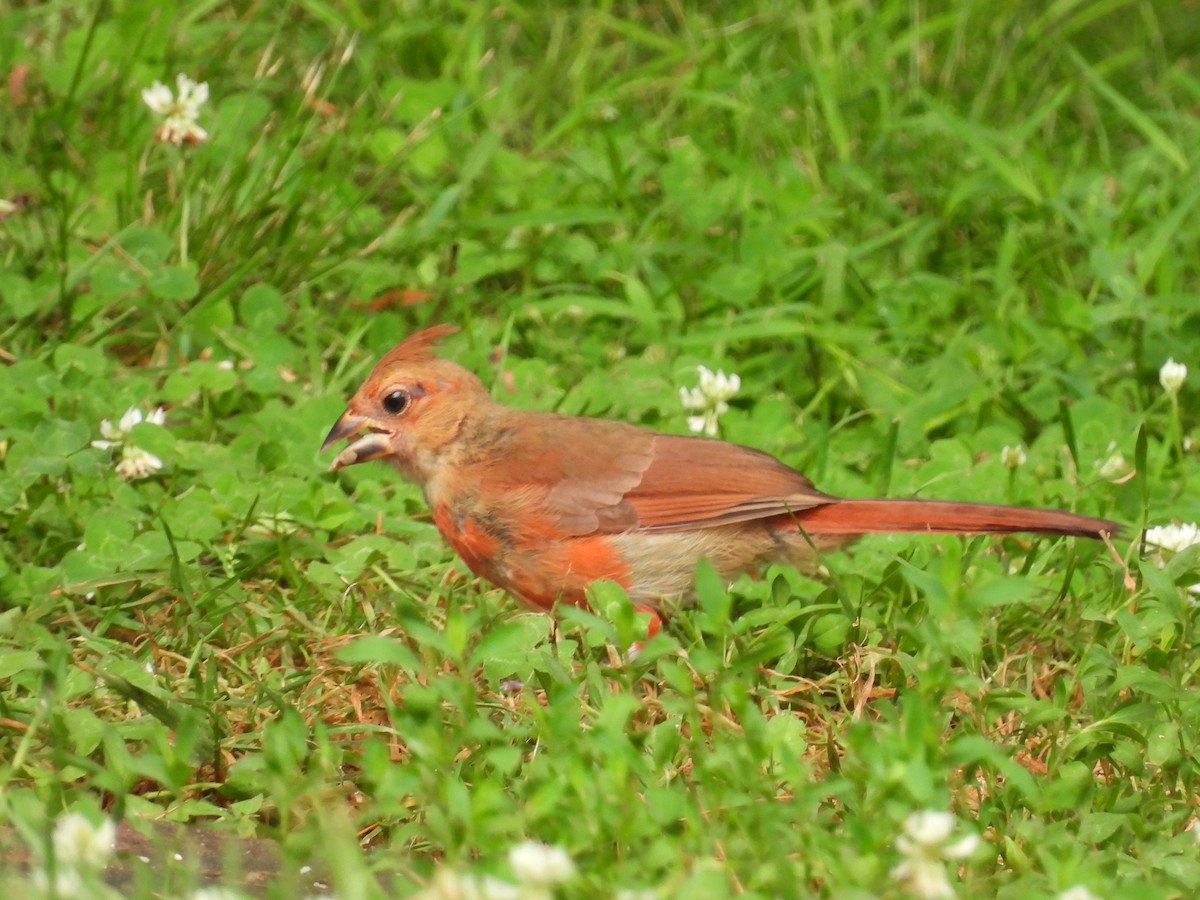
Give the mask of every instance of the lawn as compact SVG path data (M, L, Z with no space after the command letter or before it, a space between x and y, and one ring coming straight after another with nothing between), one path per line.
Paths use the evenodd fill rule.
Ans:
M112 0L106 3L19 3L0 13L0 845L0 887L10 895L184 897L218 885L271 897L934 897L1184 898L1200 888L1199 580L1200 392L1200 17L1193 2L840 0L679 3L206 3ZM467 570L437 535L418 489L378 462L329 474L319 444L381 352L433 322L460 326L443 348L508 404L686 432L700 366L740 376L720 436L773 453L835 495L944 497L1063 508L1127 523L1111 546L1075 538L874 536L824 558L817 576L779 567L726 586L702 568L696 603L630 660L642 624L618 589L599 585L591 612L532 613ZM161 83L178 95L180 73L208 87L195 132L163 130ZM1160 544L1142 544L1142 528L1175 526Z

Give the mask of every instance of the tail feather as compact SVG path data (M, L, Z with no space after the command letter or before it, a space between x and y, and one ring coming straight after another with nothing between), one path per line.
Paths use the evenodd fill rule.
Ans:
M1059 510L1028 508L989 504L934 500L840 499L833 502L805 510L796 516L801 527L812 535L851 535L875 533L957 533L961 534L1025 532L1094 538L1121 533L1121 526L1113 521L1079 515Z

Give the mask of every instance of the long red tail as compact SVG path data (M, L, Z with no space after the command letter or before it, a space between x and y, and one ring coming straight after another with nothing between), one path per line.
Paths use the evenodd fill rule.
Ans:
M839 499L833 502L808 509L796 515L799 524L809 533L815 535L838 535L915 532L968 534L1026 532L1100 539L1103 534L1116 535L1122 530L1119 523L1058 510L1029 508L977 503L934 500L870 499Z

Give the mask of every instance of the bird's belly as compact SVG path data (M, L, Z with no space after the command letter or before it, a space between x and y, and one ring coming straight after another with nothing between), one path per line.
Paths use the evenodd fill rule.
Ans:
M696 566L702 557L710 561L721 576L728 579L776 560L804 566L814 553L790 519L781 528L771 520L672 532L633 530L617 534L557 538L546 535L515 535L492 522L469 515L453 514L445 507L434 507L434 522L445 539L473 572L513 594L532 607L547 610L557 603L586 606L588 586L602 578L621 584L635 605L653 607L691 599Z
M772 562L791 564L803 569L813 569L818 550L841 543L818 541L815 548L806 536L800 533L791 517L674 532L633 531L615 537L614 542L630 567L630 597L636 604L658 607L665 601L688 602L692 599L696 566L701 558L707 559L722 578L730 581L743 572L752 572Z
M637 604L657 606L663 601L686 600L692 593L696 567L701 558L708 559L723 577L731 578L740 572L754 567L770 555L775 543L766 530L739 525L671 532L631 531L613 538L622 555L630 564L630 597Z

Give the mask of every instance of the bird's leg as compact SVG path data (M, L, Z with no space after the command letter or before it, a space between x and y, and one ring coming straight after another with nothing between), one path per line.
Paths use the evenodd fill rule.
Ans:
M655 637L662 628L662 616L656 608L648 605L635 606L636 612L648 614L649 618L645 640L636 641L631 644L626 654L627 661L632 661L637 658L645 644Z

